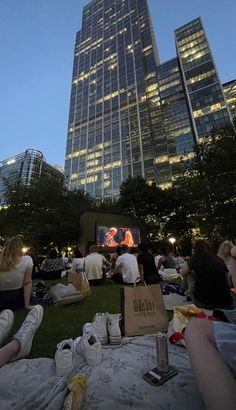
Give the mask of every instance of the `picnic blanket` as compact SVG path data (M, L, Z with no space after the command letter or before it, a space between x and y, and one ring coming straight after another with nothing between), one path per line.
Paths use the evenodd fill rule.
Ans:
M155 335L123 338L122 345L117 347L107 346L103 347L103 362L96 367L90 367L80 355L76 355L74 370L69 374L61 378L55 375L55 369L54 360L45 358L35 359L25 359L3 366L0 370L0 408L6 410L61 410L67 390L66 382L72 374L79 374L87 376L87 397L82 406L82 410L117 410L130 408L141 409L181 410L185 408L193 410L203 410L203 406L191 368L186 350L177 346L169 345L170 363L179 369L179 374L162 386L155 387L147 383L142 377L144 373L155 367L156 360L155 345Z

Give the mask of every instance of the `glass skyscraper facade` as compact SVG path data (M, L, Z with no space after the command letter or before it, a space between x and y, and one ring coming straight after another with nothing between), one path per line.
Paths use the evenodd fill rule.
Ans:
M34 181L38 179L43 176L51 180L63 181L63 173L59 171L54 167L47 163L42 153L37 150L29 149L24 152L16 155L13 157L0 161L0 205L3 205L5 202L5 198L4 196L6 187L5 182L11 185L18 183L25 185L30 185Z
M171 181L178 169L178 165L183 156L188 157L187 155L193 151L194 139L187 102L186 95L184 91L183 84L179 67L178 59L174 58L158 66L157 69L162 118L164 129L164 133L166 140L166 151L158 155L156 159L158 174L161 175L161 182L159 185L164 188L169 188Z
M222 86L224 91L225 97L229 107L232 118L235 118L236 116L236 79L233 80L223 84Z
M191 117L193 121L193 125L196 141L202 138L208 137L214 127L221 126L231 121L230 114L223 91L206 35L200 18L198 18L181 27L175 31L176 46L182 75Z
M200 17L175 30L177 57L160 64L147 0L93 0L83 9L82 27L76 36L65 166L65 184L72 190L81 189L93 196L104 199L118 197L120 184L129 177L141 176L150 183L155 182L162 188L168 188L178 172L178 165L183 158L187 160L191 156L194 144L209 136L214 127L221 126L231 121L230 113L202 23Z
M156 67L159 63L159 59L154 37L148 6L146 0L93 0L83 9L82 29L77 33L75 49L66 154L65 169L65 183L71 189L82 189L93 196L103 198L118 197L120 184L130 176L134 177L139 175L151 182L156 180L155 166L154 162L157 145L156 130L159 126L160 104L158 100L158 91Z

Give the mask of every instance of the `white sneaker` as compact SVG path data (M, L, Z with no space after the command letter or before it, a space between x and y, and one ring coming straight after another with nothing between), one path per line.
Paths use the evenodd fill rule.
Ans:
M55 353L55 357L54 357L56 369L56 375L61 377L68 373L73 368L74 350L74 343L72 339L68 339L70 340L65 340L60 343L57 345L57 349Z
M7 309L5 310L3 310L0 314L0 346L9 333L13 324L14 318L14 314L11 310Z
M97 335L90 333L84 333L80 340L76 346L76 353L77 353L85 357L86 361L89 366L96 366L101 363L102 359L102 351L100 339Z
M101 344L107 344L108 342L107 322L108 318L108 313L96 313L95 315L92 323L86 323L83 327L83 333L90 333L96 335L100 338Z
M22 325L16 334L14 335L13 340L15 340L19 342L20 346L20 350L16 357L12 360L14 361L28 356L30 352L33 340L35 333L40 325L42 321L43 315L43 307L40 305L35 305L30 311L27 316Z
M108 328L109 340L110 344L120 344L121 342L121 333L119 323L121 316L120 314L109 314L108 317Z

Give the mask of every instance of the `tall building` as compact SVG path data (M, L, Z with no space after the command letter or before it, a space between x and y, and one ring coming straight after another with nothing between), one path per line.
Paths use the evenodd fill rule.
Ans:
M156 180L154 161L158 143L156 130L160 128L160 104L157 100L158 92L156 66L160 64L148 7L146 0L92 0L83 10L82 27L76 37L68 131L65 167L65 183L72 189L82 189L93 196L102 198L118 196L120 184L130 176L134 177L139 175L151 182Z
M179 67L179 63L177 57L157 66L157 70L159 89L159 95L162 113L162 119L166 141L166 151L158 154L155 160L159 177L159 185L164 188L168 188L171 184L172 179L178 170L178 165L183 156L187 158L186 154L192 152L195 139L194 136L187 101L187 99Z
M182 159L188 159L192 154L194 144L210 136L214 127L221 126L231 121L231 116L203 26L200 17L175 30L177 57L160 64L147 0L92 0L83 10L82 27L76 37L70 107L65 165L65 184L71 189L82 189L93 196L104 199L118 197L120 184L129 177L142 176L150 183L155 182L162 188L168 188L178 172L178 165Z
M227 103L231 113L232 118L235 118L236 116L236 79L233 80L228 82L222 85Z
M229 123L231 119L219 76L215 65L207 37L200 18L198 18L181 27L175 31L177 54L179 61L181 73L187 97L191 120L193 124L193 128L196 140L197 141L201 138L205 138L209 136L213 128Z
M42 153L37 150L29 149L24 152L16 155L13 157L0 161L0 205L3 205L5 202L5 197L4 197L6 186L5 181L9 184L21 183L25 185L30 185L34 181L38 179L42 176L52 180L63 181L63 173L58 170L46 162L44 157Z

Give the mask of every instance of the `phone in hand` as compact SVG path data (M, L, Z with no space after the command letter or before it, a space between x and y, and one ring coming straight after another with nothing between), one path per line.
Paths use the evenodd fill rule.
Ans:
M143 375L144 380L145 380L149 383L154 386L159 386L163 384L173 377L178 374L178 369L172 366L169 366L169 371L164 373L157 370L159 369L155 368L151 370Z

